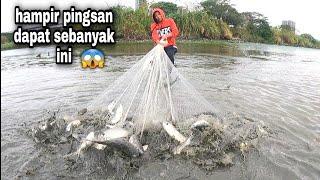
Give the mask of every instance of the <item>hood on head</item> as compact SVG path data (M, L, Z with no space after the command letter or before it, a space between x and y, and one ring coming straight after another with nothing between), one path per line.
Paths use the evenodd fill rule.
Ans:
M165 18L165 14L163 10L159 8L154 8L152 12L152 15L153 21L157 23L157 22L154 17L154 13L157 12L159 12L163 20Z

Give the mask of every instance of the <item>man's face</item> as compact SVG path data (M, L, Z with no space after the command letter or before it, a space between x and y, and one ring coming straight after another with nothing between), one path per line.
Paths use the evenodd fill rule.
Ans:
M155 20L156 18L157 22L161 22L162 21L162 17L160 13L158 12L159 11L155 12L154 16L155 14Z

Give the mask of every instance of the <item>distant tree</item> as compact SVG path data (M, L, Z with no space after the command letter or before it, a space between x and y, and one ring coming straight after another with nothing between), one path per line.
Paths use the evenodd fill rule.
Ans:
M167 14L165 15L172 16L177 13L178 9L177 5L173 3L169 2L157 2L159 3L155 3L150 6L153 8L160 8Z
M312 35L308 34L301 34L300 36L304 38L309 40L310 42L315 44L316 42L317 44L317 41Z
M207 0L205 1L200 3L204 10L215 17L219 19L221 19L230 25L238 26L242 24L244 20L242 15L230 4L230 0Z
M246 12L241 14L245 17L247 24L246 22L246 27L254 39L252 40L260 42L261 41L270 43L274 42L273 32L268 22L268 20L266 17L259 13L255 12Z

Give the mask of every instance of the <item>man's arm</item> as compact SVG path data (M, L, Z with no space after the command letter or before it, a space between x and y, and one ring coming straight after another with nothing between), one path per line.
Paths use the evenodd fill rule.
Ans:
M151 32L152 40L158 44L160 40L160 38L158 34L156 29L156 25L155 24L151 24Z

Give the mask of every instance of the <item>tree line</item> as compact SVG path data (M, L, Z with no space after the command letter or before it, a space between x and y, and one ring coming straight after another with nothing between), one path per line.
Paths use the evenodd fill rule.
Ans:
M272 27L269 25L267 17L257 12L245 12L241 13L236 10L230 2L230 0L207 0L202 2L201 2L199 7L192 11L178 7L176 4L168 2L160 2L152 4L149 7L146 3L142 4L136 11L130 8L117 6L118 7L112 7L116 17L114 27L117 33L117 37L126 40L141 40L150 39L150 25L152 22L151 14L150 10L155 7L160 7L165 11L166 16L174 19L180 31L179 39L219 39L230 40L234 39L251 42L278 44L307 47L320 48L320 42L318 41L309 34L296 35L294 31L287 28L279 26L277 27Z
M228 0L207 0L200 3L200 5L191 11L182 8L171 2L161 2L149 4L144 0L136 11L131 8L118 6L112 7L115 17L112 26L116 33L116 39L129 40L149 40L151 35L150 28L152 21L152 17L151 12L152 8L159 7L165 11L166 16L174 19L180 32L179 39L194 40L204 39L213 40L236 40L248 42L266 43L273 44L297 46L316 48L320 48L320 42L309 34L296 35L294 31L289 28L278 26L273 28L269 25L267 17L257 12L238 12ZM1 48L14 47L12 40L12 33L1 33ZM91 27L93 30L104 29L104 24L95 24ZM75 23L74 28L81 29L81 25Z

